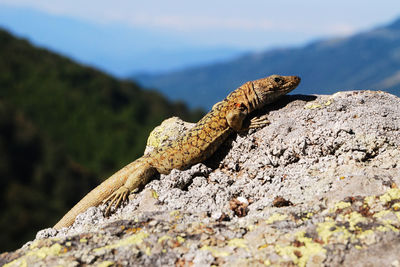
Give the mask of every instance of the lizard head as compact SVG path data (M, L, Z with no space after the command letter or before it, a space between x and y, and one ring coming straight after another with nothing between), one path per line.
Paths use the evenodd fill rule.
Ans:
M296 76L289 76L271 75L271 76L250 82L253 88L255 94L255 98L257 98L255 108L259 108L267 104L274 102L278 98L286 94L296 88L300 82L300 77Z

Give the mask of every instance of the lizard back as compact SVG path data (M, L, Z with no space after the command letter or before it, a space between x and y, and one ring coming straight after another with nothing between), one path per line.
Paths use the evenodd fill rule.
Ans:
M177 140L166 145L156 150L149 155L150 164L157 169L157 171L163 174L167 174L173 169L185 169L192 165L203 161L212 155L219 146L233 131L229 126L226 120L226 113L229 107L227 99L214 106L212 110L208 113L191 129L187 133Z

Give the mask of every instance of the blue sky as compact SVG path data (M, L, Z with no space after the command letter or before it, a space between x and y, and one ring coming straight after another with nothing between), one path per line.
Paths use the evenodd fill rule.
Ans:
M77 61L97 67L119 77L126 77L137 72L160 72L229 59L247 51L259 51L282 46L299 46L318 39L350 35L354 33L389 23L400 16L400 0L367 1L363 0L338 0L332 1L310 0L283 0L279 1L257 0L206 0L198 1L176 0L148 0L144 1L124 0L0 0L0 24L15 33L28 39L34 43L70 57ZM7 7L16 8L12 10Z
M204 45L226 45L240 48L263 49L270 46L285 44L297 44L317 38L349 34L391 21L400 15L400 1L396 0L367 1L363 0L338 0L332 1L310 0L301 1L295 0L270 1L266 0L206 0L198 1L176 0L161 1L149 0L144 1L124 0L70 0L66 1L48 0L0 0L0 3L17 6L34 8L49 13L83 19L98 24L109 24L116 23L128 26L174 33L185 35L188 40Z

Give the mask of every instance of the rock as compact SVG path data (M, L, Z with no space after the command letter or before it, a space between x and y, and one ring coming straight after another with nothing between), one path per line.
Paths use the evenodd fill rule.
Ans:
M383 92L365 91L338 92L330 96L289 96L260 114L269 113L270 126L233 136L225 142L212 158L185 171L174 170L168 175L161 175L146 185L145 189L130 197L130 202L109 218L102 217L103 206L92 208L79 216L73 226L58 232L51 229L42 230L34 240L15 252L5 253L0 256L0 264L37 266L58 265L72 266L85 264L106 266L117 265L197 266L226 265L258 266L265 265L334 266L342 265L397 266L399 261L396 253L400 247L400 177L400 98ZM148 144L154 148L178 137L191 126L175 118L163 124L149 138Z

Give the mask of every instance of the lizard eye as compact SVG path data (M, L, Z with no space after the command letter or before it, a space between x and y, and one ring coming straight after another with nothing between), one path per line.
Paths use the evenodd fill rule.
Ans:
M275 77L274 80L276 83L281 83L282 81L282 79L278 77Z
M236 103L235 106L241 110L245 110L246 108L246 106L242 103Z

